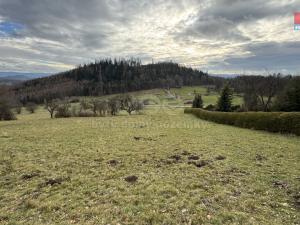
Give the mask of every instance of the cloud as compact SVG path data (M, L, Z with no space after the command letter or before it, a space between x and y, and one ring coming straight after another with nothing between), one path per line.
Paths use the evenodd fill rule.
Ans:
M261 19L276 19L287 16L292 18L292 14L295 9L300 8L300 2L292 1L270 1L252 0L248 1L240 0L214 0L205 6L199 9L196 15L194 15L192 19L194 22L180 31L178 35L184 38L187 36L191 36L209 39L219 40L223 40L231 42L242 41L252 40L244 34L240 28L242 26L246 27L250 24Z
M276 72L288 73L288 71L295 71L299 70L300 54L300 42L293 42L281 43L272 42L268 43L262 43L252 44L248 46L245 50L250 52L250 55L242 58L235 58L233 57L225 60L221 68L236 69L241 71L252 72L265 71L271 73L278 73Z
M231 51L222 51L221 58L212 58L208 60L206 66L207 70L218 71L241 72L246 69L256 73L259 73L267 68L275 70L286 71L293 73L299 73L300 69L296 59L299 59L299 47L296 52L290 46L299 43L300 35L292 30L293 12L300 8L300 2L292 0L280 1L268 1L252 0L248 1L238 0L212 0L200 7L196 13L178 25L178 31L174 33L175 39L182 42L186 42L186 40L205 40L211 43L223 43L223 49L231 49ZM209 50L213 50L220 47L217 45Z
M146 63L152 61L171 60L195 67L209 70L238 71L245 67L247 59L252 64L251 69L259 71L261 67L260 60L266 60L270 68L279 68L277 61L285 62L281 67L295 73L300 71L294 61L281 60L293 50L287 44L296 43L300 40L300 32L293 31L293 13L296 9L300 9L300 2L295 0L276 1L272 0L265 1L255 0L244 1L240 0L108 0L53 0L49 1L33 0L0 0L0 70L36 72L56 72L72 68L78 64L85 63L104 57L139 57ZM268 57L259 48L269 50L276 44L272 57ZM12 24L12 32L1 30L1 24Z
M92 0L87 3L83 1L75 0L66 0L62 1L56 0L47 1L33 0L26 1L26 7L24 1L19 0L0 1L0 15L8 21L12 21L19 24L23 24L26 28L25 37L32 37L54 41L61 42L69 45L88 46L91 44L97 44L97 47L102 45L103 33L110 30L109 29L112 22L121 21L118 15L112 13L111 6L105 1L100 1Z

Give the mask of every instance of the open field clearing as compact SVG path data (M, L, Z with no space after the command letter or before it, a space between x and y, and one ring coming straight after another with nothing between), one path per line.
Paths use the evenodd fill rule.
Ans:
M210 93L207 93L207 88L203 86L192 86L192 87L172 88L171 90L172 94L173 92L178 94L184 102L184 100L193 100L194 96L194 91L197 93L201 94L204 102L204 106L206 106L210 104L216 104L218 100L219 96L219 93L215 91L211 91ZM234 94L233 97L233 104L242 104L242 97L237 94Z
M17 121L0 122L0 224L178 224L299 224L300 158L300 139L296 137L249 130L206 122L191 115L185 115L182 109L174 109L166 108L158 110L153 108L144 111L142 115L90 118L50 119L48 113L41 109L35 114L22 114Z
M185 103L193 101L195 92L202 95L204 107L211 104L213 105L217 104L218 99L220 94L215 91L211 91L210 93L207 93L207 88L204 86L193 86L191 87L185 86L181 88L172 88L169 90L155 89L133 92L129 93L135 96L142 100L151 100L149 105L158 105L159 108L162 105L168 107L179 107L188 106L192 104L185 104ZM243 101L242 96L238 95L239 94L234 93L233 98L233 105L237 104L242 105ZM81 97L81 99L89 99L93 97ZM107 99L107 95L99 98ZM117 95L110 95L109 97L118 96Z

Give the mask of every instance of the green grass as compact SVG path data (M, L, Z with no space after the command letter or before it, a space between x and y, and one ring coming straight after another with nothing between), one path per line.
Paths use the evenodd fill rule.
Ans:
M220 94L216 92L212 91L208 96L206 87L200 86L196 86L192 87L186 87L170 89L172 90L170 91L178 94L182 97L180 98L192 100L194 96L194 92L200 93L202 96L204 103L205 106L211 104L216 104L218 100ZM233 104L242 104L242 97L236 94L234 94L233 99Z
M152 107L145 110L144 114L128 116L124 114L116 117L88 118L50 119L48 113L41 108L36 114L23 114L18 117L18 121L0 122L0 224L178 224L298 224L300 219L295 197L300 190L299 179L300 141L298 137L274 134L221 125L201 120L191 115L184 114L182 109ZM207 165L197 168L188 157L187 153L200 157L198 163L205 161ZM135 174L138 178L137 183L127 183L124 178ZM51 179L55 179L60 183L50 186ZM225 156L225 160L216 160L216 156ZM117 165L110 164L110 160L117 160Z
M202 86L191 86L193 87L171 88L169 92L173 95L177 94L180 97L177 99L168 98L168 96L165 92L165 90L159 89L148 90L146 91L132 92L132 94L138 96L142 99L151 99L158 103L158 104L163 105L184 106L184 102L190 101L194 99L194 92L199 93L201 94L203 99L204 105L205 106L212 104L214 105L217 104L218 99L220 94L216 92L213 91L209 94L207 94L206 87ZM237 105L237 104L241 105L243 102L243 100L241 96L237 94L233 94L233 104Z
M191 87L174 88L170 89L170 94L174 95L174 97L176 93L180 98L169 98L165 91L167 90L159 89L155 89L143 91L131 92L130 94L138 97L142 100L150 99L154 102L159 105L170 106L174 106L181 107L186 106L186 102L194 100L194 92L202 94L203 103L205 107L206 106L211 104L216 105L220 94L213 91L209 94L207 94L206 87L202 86L193 86ZM233 96L233 105L242 105L243 101L242 97L235 93ZM88 99L92 97L81 97L81 99ZM105 99L108 96L104 96L99 98ZM117 94L109 96L109 97L113 97L117 95Z

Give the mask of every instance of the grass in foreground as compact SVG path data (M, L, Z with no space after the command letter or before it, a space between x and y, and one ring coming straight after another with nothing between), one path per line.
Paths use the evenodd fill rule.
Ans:
M184 115L181 109L166 109L162 111L152 109L145 111L144 115L123 116L102 118L76 118L51 120L46 112L41 110L37 114L20 116L18 121L0 122L0 224L169 224L299 224L299 182L300 139L292 136L286 136L220 125L200 120L192 115Z

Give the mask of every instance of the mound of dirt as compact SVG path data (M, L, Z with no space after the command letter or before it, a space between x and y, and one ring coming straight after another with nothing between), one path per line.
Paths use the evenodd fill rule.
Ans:
M133 176L128 176L124 178L125 181L129 183L133 183L137 182L138 178L137 176L131 175Z
M115 166L120 163L116 160L114 159L111 160L110 161L109 159L108 164L112 166Z
M196 155L192 155L188 157L188 160L199 160L200 158L200 157Z
M215 158L217 160L225 160L227 158L224 156L220 155Z

